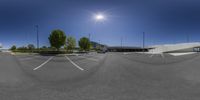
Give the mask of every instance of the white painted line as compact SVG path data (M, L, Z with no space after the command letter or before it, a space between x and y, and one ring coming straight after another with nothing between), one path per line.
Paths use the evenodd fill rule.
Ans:
M81 54L66 54L66 56L79 56Z
M12 52L9 54L14 55L16 54Z
M161 52L161 57L164 58L165 58L164 54L162 53Z
M78 57L87 59L93 61L98 62L98 60L92 58L88 58L83 56L78 56Z
M187 52L183 53L167 53L174 56L179 56L186 55L195 54L197 52Z
M20 58L19 60L23 61L28 60L29 60L40 57L42 56L34 56L30 57Z
M125 52L122 54L127 55L130 53L125 53Z
M50 61L50 60L54 58L52 57L50 57L50 58L39 66L33 69L34 70L36 70L40 68Z
M148 57L152 58L154 55L152 54Z
M70 62L71 63L76 67L81 70L83 71L84 69L80 67L69 58L70 57L65 56Z
M21 58L23 59L18 59L22 61L27 60L34 59L32 58Z

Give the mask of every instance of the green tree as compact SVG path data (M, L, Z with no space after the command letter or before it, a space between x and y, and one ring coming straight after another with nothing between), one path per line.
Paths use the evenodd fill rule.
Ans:
M14 44L10 49L11 51L15 51L17 48Z
M28 44L28 46L27 46L29 50L34 50L35 48L36 47L32 44Z
M47 46L43 46L39 49L43 50L47 49Z
M64 48L67 52L68 48L67 50L67 45L65 43Z
M18 47L17 50L21 52L27 52L28 48L24 46L20 47Z
M57 29L58 30L53 30L50 35L49 38L48 37L51 47L55 47L58 51L59 49L59 48L63 46L66 42L66 37L65 33L61 30Z
M86 51L90 50L91 44L90 45L90 40L88 38L84 37L82 37L79 41L79 45L80 49Z
M71 52L76 46L76 42L75 38L70 36L70 37L67 38L67 45L66 43L67 48L65 48Z

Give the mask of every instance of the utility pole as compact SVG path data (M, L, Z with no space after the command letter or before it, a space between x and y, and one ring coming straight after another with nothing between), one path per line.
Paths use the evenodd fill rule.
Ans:
M37 39L37 49L39 49L39 26L37 25L35 25L36 29Z
M99 43L98 45L99 47L97 48L101 50L101 43L99 39Z
M123 37L121 37L121 49L123 46L122 41L123 43Z
M143 32L143 51L144 53L145 43L145 32Z
M187 43L191 42L190 41L189 38L189 34L187 32L186 36L187 34L186 39L187 37Z
M90 41L91 34L89 32L89 36L88 37Z

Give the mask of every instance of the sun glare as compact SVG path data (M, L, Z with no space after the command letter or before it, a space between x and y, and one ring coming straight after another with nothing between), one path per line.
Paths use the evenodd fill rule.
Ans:
M106 17L102 14L97 14L96 16L95 14L95 19L98 21L106 19L104 18Z

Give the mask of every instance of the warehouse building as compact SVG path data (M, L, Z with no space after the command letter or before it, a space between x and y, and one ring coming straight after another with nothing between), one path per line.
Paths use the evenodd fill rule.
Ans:
M172 44L158 45L152 46L149 48L153 48L148 51L151 53L174 53L189 52L200 52L200 43L198 42L194 42L196 43L184 43Z
M133 47L123 46L115 46L111 47L107 47L107 51L110 52L148 52L149 48Z

